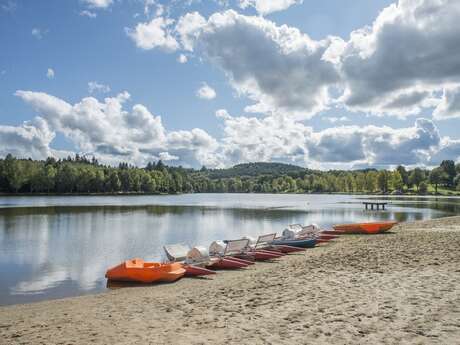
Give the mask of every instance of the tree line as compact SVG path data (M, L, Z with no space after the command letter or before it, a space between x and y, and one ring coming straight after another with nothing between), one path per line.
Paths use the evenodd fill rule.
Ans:
M409 169L400 165L394 170L378 170L372 169L345 171L341 170L319 171L278 163L256 163L240 164L230 169L203 169L198 170L167 166L161 161L149 163L143 169L123 162L116 167L101 164L94 158L77 155L59 160L52 158L44 160L19 159L9 155L0 160L0 193L140 193L163 194L188 193L355 193L416 193L421 194L442 192L453 193L460 190L460 165L451 160L445 160L437 167L431 170L419 168Z

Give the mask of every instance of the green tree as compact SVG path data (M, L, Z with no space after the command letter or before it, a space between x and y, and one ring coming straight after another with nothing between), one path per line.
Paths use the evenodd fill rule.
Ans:
M380 191L384 193L388 192L389 183L389 179L388 172L384 170L380 171L379 171L377 179L378 187Z
M400 175L402 179L403 183L405 186L409 186L409 174L403 165L399 165L396 169ZM401 189L402 191L402 188Z
M425 179L424 173L423 173L422 169L418 168L416 168L410 173L410 177L409 180L411 185L415 185L417 188L417 190L419 190L421 182Z
M111 170L109 173L108 178L106 184L106 189L111 192L117 192L121 191L121 182L117 173L115 170Z
M152 178L150 174L146 173L143 173L141 179L141 187L142 191L149 193L150 193L154 192L156 188L156 184L154 179Z
M439 167L432 170L429 175L429 182L435 186L435 192L437 195L438 191L438 185L442 183L448 179L448 177L444 170L443 169Z
M453 182L454 179L457 173L456 171L455 162L452 160L443 160L441 163L440 167L447 175L447 182L448 186L452 187L454 183Z
M391 176L391 184L393 189L398 191L402 191L404 186L403 178L398 170L397 170L393 172Z
M428 185L426 181L425 180L423 181L419 184L418 190L419 194L426 194L428 189Z

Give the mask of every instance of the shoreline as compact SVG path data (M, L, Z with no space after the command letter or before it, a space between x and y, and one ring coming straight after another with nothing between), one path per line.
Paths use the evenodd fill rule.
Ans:
M460 216L400 224L387 234L372 236L346 236L331 244L286 257L274 263L260 263L240 271L222 272L211 278L183 279L173 284L118 289L91 295L0 307L0 343L14 344L27 343L63 344L112 343L190 344L342 344L359 343L456 344L460 336Z
M296 195L342 195L365 196L369 196L376 197L380 196L385 197L405 197L403 196L420 197L430 196L439 197L456 197L460 196L460 191L449 190L445 193L417 193L413 192L395 193L367 192L307 192L281 192L275 193L271 192L267 193L261 192L202 192L180 193L157 193L135 192L113 192L91 193L84 193L80 192L70 193L12 193L0 192L0 197L32 197L55 196L168 196L177 195L200 194L249 194L247 195L255 194Z

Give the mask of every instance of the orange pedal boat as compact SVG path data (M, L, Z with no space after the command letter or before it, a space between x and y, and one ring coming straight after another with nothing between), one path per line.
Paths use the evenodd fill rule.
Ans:
M127 260L119 265L107 270L105 277L110 280L119 281L129 281L145 283L160 282L172 282L181 278L186 272L181 263L168 263L146 262L141 259L137 258L135 259Z
M399 222L392 221L385 221L383 222L357 223L353 224L347 224L335 225L333 226L334 230L349 234L373 234L382 233L389 230Z

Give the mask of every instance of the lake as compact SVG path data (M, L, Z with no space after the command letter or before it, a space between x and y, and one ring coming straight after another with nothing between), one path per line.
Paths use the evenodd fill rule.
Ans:
M233 239L248 235L256 237L260 234L274 232L280 233L287 224L296 223L308 224L316 223L325 228L337 223L394 219L400 221L422 220L453 215L460 213L460 199L444 197L388 197L337 195L207 194L189 194L169 196L98 196L0 197L0 305L22 303L99 292L108 288L104 275L107 268L115 265L128 258L139 257L149 260L163 259L162 245L176 243L208 246L211 241L218 239ZM361 201L370 199L386 200L391 203L386 211L365 211Z

